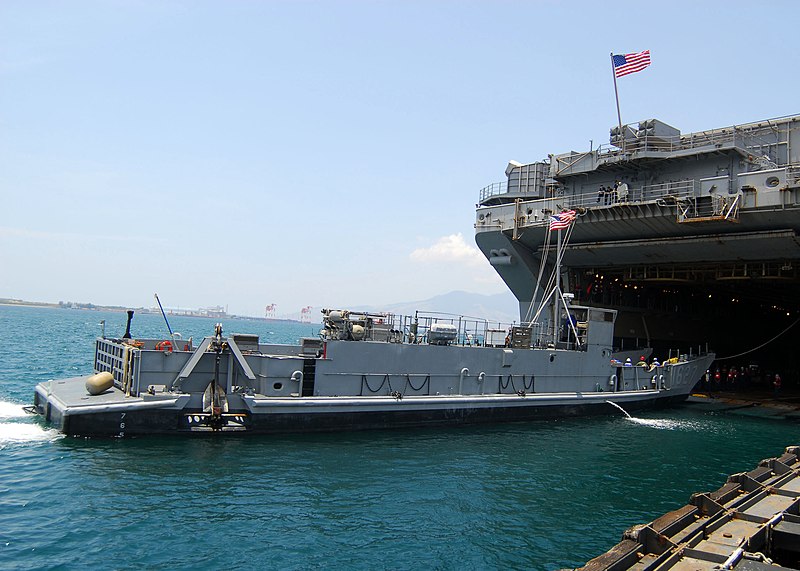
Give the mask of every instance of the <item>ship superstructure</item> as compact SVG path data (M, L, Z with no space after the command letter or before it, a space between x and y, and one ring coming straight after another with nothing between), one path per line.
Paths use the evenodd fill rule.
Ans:
M617 342L656 345L662 342L709 340L716 349L735 351L794 322L800 310L800 116L791 116L687 134L655 118L611 129L610 143L588 151L551 154L546 160L525 164L509 162L505 180L482 189L476 215L476 243L518 299L523 323L535 310L546 286L541 279L555 265L554 252L541 229L560 211L575 210L578 216L562 259L564 287L581 303L618 308ZM741 334L747 324L749 335Z

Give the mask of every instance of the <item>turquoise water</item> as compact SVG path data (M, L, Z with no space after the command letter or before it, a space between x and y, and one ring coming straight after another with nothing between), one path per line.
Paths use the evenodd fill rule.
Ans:
M779 455L787 445L800 443L800 431L795 423L736 415L705 413L689 405L627 419L623 416L481 427L294 436L179 438L143 438L120 440L64 438L21 411L38 381L91 372L92 342L105 318L110 337L124 332L125 314L0 306L0 568L5 569L251 569L556 569L579 566L617 543L624 529L686 504L692 492L717 489L730 473L751 470L761 458ZM225 332L257 333L264 339L286 343L314 333L319 326L226 319ZM196 339L212 333L213 320L173 317L172 328ZM162 335L166 329L160 316L136 315L132 330L136 336Z

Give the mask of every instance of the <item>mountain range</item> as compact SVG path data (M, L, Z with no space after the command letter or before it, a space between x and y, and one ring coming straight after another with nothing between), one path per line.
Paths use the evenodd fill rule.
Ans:
M507 324L519 321L518 305L516 299L509 293L486 295L460 291L453 291L448 293L435 296L426 300L403 302L380 306L361 306L353 309L358 311L379 312L390 312L396 314L413 315L415 311L447 313L471 317L482 318Z

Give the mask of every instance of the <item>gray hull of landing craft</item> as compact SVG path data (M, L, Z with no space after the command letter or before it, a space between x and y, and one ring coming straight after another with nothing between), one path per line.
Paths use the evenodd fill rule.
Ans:
M352 430L452 424L502 422L596 414L620 414L611 401L628 410L667 405L684 400L713 360L713 355L684 355L651 370L612 362L610 347L595 343L576 349L468 346L372 341L330 340L310 346L245 345L240 335L215 340L209 337L200 347L181 351L154 350L158 340L128 341L97 339L95 370L113 373L113 386L98 395L86 394L86 376L37 384L33 408L66 434L117 436L148 434L228 432L235 433L265 433Z

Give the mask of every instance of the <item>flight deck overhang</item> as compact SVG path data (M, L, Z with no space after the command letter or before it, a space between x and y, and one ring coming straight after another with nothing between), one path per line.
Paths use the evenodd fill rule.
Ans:
M564 256L564 264L571 267L625 266L647 264L685 264L719 262L742 262L770 260L800 260L800 238L794 230L783 229L756 232L680 237L656 238L570 244ZM537 253L541 255L543 249L539 248Z
M745 159L752 154L745 149L738 145L733 141L727 141L698 147L663 150L648 148L641 150L628 151L616 150L605 152L599 150L588 153L569 153L553 156L554 171L553 176L560 180L565 180L571 177L580 175L584 176L591 172L624 169L637 169L649 162L658 162L681 159L696 159L703 156L735 153Z

